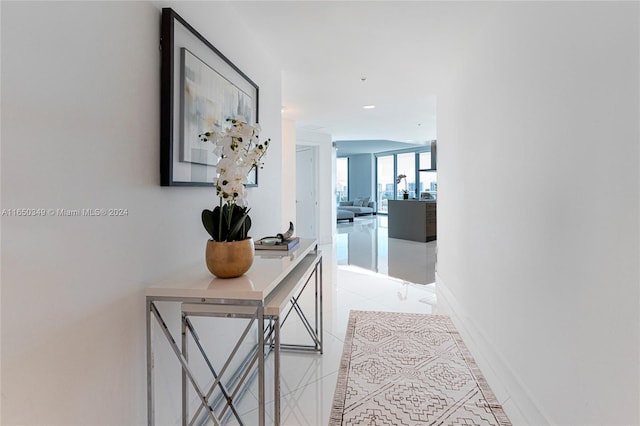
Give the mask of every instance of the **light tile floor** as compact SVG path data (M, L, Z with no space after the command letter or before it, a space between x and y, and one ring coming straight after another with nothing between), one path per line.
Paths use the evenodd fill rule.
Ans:
M352 223L338 223L336 245L320 247L323 251L324 303L324 355L283 352L281 356L281 424L294 426L313 425L327 425L331 408L349 313L351 309L425 313L436 313L436 297L434 279L436 242L422 243L387 238L387 216L359 217ZM247 425L257 424L257 411L249 409L257 405L257 390L255 384L239 406ZM282 336L283 342L304 343L306 335L299 323L291 320L283 325ZM273 409L273 396L267 386L268 421L272 421ZM271 356L267 362L267 372L272 372ZM271 377L267 377L267 383L271 383ZM231 419L228 424L237 424Z

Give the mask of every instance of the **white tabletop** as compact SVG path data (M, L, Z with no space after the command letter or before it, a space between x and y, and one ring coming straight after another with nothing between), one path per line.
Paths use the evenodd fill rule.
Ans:
M205 264L204 258L197 264L171 274L166 278L149 286L145 292L146 297L175 299L190 298L227 299L250 301L264 301L269 294L291 271L304 257L316 247L317 243L316 239L305 239L301 238L298 246L289 251L256 250L254 262L248 272L240 277L228 279L217 278L208 271Z

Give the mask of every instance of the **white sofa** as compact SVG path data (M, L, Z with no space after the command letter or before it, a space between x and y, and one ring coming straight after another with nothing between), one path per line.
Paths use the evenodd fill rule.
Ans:
M338 209L341 210L345 210L353 212L356 216L363 215L376 215L376 206L374 201L369 201L368 197L365 198L357 198L353 201L343 201L339 202Z
M348 221L353 223L355 214L352 212L347 210L343 210L339 208L337 210L337 221L344 220L348 220Z

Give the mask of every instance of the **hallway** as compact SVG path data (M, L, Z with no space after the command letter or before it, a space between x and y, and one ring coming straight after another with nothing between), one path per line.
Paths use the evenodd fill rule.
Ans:
M320 247L323 251L324 307L324 355L283 352L281 362L281 390L282 394L281 419L283 425L300 426L327 425L329 418L350 310L392 311L414 313L438 313L434 281L436 241L428 243L419 243L387 238L387 216L366 216L357 218L353 223L338 223L335 248L328 245ZM257 420L257 388L254 384L240 404L240 411L246 424L254 424ZM296 318L283 325L282 337L288 343L308 343L306 333ZM267 386L268 414L273 408L273 398ZM272 357L267 359L267 375L271 375ZM229 424L237 424L234 419L229 419Z

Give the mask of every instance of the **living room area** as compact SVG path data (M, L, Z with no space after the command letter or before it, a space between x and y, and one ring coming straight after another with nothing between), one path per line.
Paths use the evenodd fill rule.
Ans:
M434 140L427 140L420 143L385 140L339 140L335 142L336 150L336 199L338 212L344 210L353 212L355 216L371 214L389 214L389 200L399 200L406 199L435 201L437 197L437 162L435 132L431 131L429 135ZM349 215L338 215L338 220L350 219ZM435 120L435 109L432 113Z

